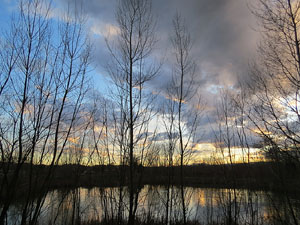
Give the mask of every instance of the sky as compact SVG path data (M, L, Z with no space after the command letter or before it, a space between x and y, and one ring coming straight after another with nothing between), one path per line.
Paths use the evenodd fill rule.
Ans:
M205 103L206 111L202 119L201 126L201 142L205 143L209 143L213 141L212 129L216 116L215 106L219 95L222 88L235 89L239 81L244 81L248 79L248 65L255 56L258 42L259 42L259 33L254 29L256 22L248 7L248 0L153 0L153 13L156 20L156 33L158 41L154 54L157 60L163 61L162 69L156 78L151 81L149 85L151 89L156 92L164 93L167 85L170 81L171 49L170 36L172 32L172 19L177 11L184 19L187 27L191 34L193 45L191 52L197 65L197 72L199 91ZM69 4L73 4L82 5L84 13L86 17L86 32L90 37L93 44L93 52L92 71L95 87L105 95L109 86L106 72L104 68L107 62L109 55L105 42L104 37L108 35L116 35L115 8L118 0L90 0L86 1L74 0L52 0L53 11L52 16L55 18L62 14ZM8 23L10 18L10 13L16 10L16 1L12 0L0 0L0 25L3 29Z
M177 11L184 19L193 40L193 46L192 53L200 71L198 72L201 79L201 90L208 92L205 97L209 100L214 99L213 94L217 91L218 87L226 86L230 86L234 87L239 79L247 79L247 69L249 61L255 55L259 34L254 29L256 22L247 5L248 0L164 0L153 0L153 13L156 20L156 28L158 41L156 54L164 57L164 63L168 65L168 56L166 52L170 51L170 36L172 32L172 19ZM91 0L80 3L80 0L53 0L53 10L55 15L59 15L59 11L66 9L68 4L82 4L83 10L87 17L87 29L90 33L94 46L94 63L99 77L104 76L105 72L103 68L107 59L108 53L104 39L104 36L110 33L114 36L114 27L116 26L115 15L115 9L117 0ZM168 76L163 70L156 80L152 81L155 88L164 88L167 81ZM1 0L4 7L8 12L11 1L7 0Z

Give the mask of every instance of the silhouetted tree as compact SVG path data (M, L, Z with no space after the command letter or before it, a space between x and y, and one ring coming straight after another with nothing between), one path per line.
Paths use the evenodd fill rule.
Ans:
M176 14L173 20L173 32L171 39L175 60L173 68L172 81L168 89L167 96L173 103L169 104L168 112L170 119L168 122L170 126L167 130L169 138L173 138L172 133L178 135L178 147L180 162L181 198L182 213L184 225L187 223L186 214L187 214L185 200L183 165L189 160L192 153L192 147L191 143L195 135L201 114L202 113L201 98L197 96L196 75L196 65L191 55L192 43L190 35L182 19L179 14ZM187 104L195 101L195 107L192 107ZM170 153L172 153L173 146L170 146ZM171 140L169 140L171 145L173 145Z
M122 131L125 133L122 139L126 145L122 144L129 166L129 205L128 224L134 224L135 216L138 200L138 195L135 177L135 170L134 159L138 156L139 163L143 164L144 150L146 149L148 136L148 122L150 121L152 113L151 104L146 98L145 84L155 76L158 71L158 67L151 65L147 60L150 56L153 50L154 45L156 41L155 36L155 26L154 26L150 0L127 0L119 2L116 13L116 18L118 26L118 33L115 46L113 46L107 41L112 58L112 62L108 67L109 74L117 90L117 103L122 113L120 122ZM139 147L139 156L134 155Z
M1 84L5 94L1 100L1 124L0 135L2 158L2 166L1 171L4 175L1 185L0 195L4 197L1 206L0 224L4 224L8 210L18 191L17 188L20 183L25 183L26 194L24 194L25 201L23 205L20 224L36 224L40 211L45 199L44 193L48 190L55 167L59 162L73 131L77 127L84 97L86 92L87 68L89 64L90 52L90 47L87 40L83 34L82 24L83 20L78 17L72 18L68 14L59 27L58 35L55 39L51 27L57 25L49 19L50 5L43 1L36 0L32 1L20 1L18 16L12 20L10 29L4 41L7 47L2 55L10 55L12 59L2 58L1 65L9 79ZM49 164L46 170L36 171L34 165L42 165Z
M259 46L259 60L251 65L251 81L246 84L241 84L241 93L247 97L244 102L247 106L245 111L247 118L250 122L249 127L266 142L270 147L265 149L272 151L275 161L279 163L278 159L283 157L290 158L299 162L294 150L299 151L300 138L299 135L299 125L300 121L299 110L300 52L299 39L299 19L300 1L296 0L278 0L274 1L270 0L260 0L255 4L251 4L251 9L258 21L261 34L261 42ZM276 173L284 190L287 185L286 178L280 169L276 169ZM289 211L294 224L298 224L293 207L290 205ZM290 203L289 195L286 195L288 203Z

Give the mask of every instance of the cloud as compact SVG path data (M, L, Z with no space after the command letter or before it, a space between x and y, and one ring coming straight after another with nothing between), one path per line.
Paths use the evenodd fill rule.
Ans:
M161 133L157 133L153 138L152 136L152 141L165 141L169 140L169 133L165 132L159 132ZM173 133L172 135L172 139L174 139L178 138L178 134L177 133Z
M148 85L155 92L160 93L161 97L158 101L162 102L165 95L166 89L171 80L173 59L173 55L170 39L172 32L172 19L176 12L179 12L184 19L191 34L193 45L191 52L197 65L197 79L195 83L199 88L199 93L205 102L208 116L205 117L201 123L201 127L207 130L204 138L208 141L212 139L212 132L209 131L216 121L215 108L218 98L220 90L225 87L236 88L238 81L249 80L248 73L248 65L250 60L256 55L256 45L259 39L259 34L251 28L255 26L255 18L251 13L247 6L247 0L184 0L153 0L153 7L152 9L157 26L157 37L158 41L154 54L153 60L163 60L164 63L159 75ZM54 0L55 6L59 8L64 7L75 2L82 6L88 20L87 22L88 30L92 33L92 37L94 42L94 57L93 62L96 68L96 76L105 76L106 72L103 66L106 65L109 55L104 39L104 36L110 35L114 36L119 32L116 27L115 14L115 9L118 1L106 0L91 0L87 2L82 2L79 0ZM204 135L199 130L199 137Z
M259 36L260 35L251 28L255 26L255 18L250 12L247 6L247 0L213 0L209 1L205 0L166 0L162 1L158 0L153 0L153 14L155 15L157 27L158 49L160 50L157 54L169 57L171 53L170 35L172 32L172 19L176 12L179 12L185 20L192 37L194 45L192 52L196 61L200 68L199 74L209 80L211 85L219 84L230 85L234 84L238 78L248 76L244 72L247 67L248 61L255 52L256 46ZM63 9L71 8L75 5L82 8L83 13L87 16L88 24L92 33L104 36L108 34L115 35L118 33L115 18L115 9L118 1L106 0L90 0L87 2L80 0L54 0L51 17L57 16L61 16ZM104 49L102 41L94 44ZM166 55L165 50L168 50L170 53ZM170 72L166 69L163 73ZM163 80L167 77L164 73Z
M107 24L99 22L98 24L94 24L91 28L91 32L96 35L99 35L105 37L105 38L111 36L115 36L119 34L119 28L116 26L111 24Z

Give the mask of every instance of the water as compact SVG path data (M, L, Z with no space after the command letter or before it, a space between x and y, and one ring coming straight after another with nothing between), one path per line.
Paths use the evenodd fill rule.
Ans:
M186 213L188 221L196 221L201 224L235 224L294 224L294 217L300 222L300 201L294 198L289 198L273 193L261 191L252 191L244 189L224 189L202 188L186 187L184 190ZM89 189L83 188L79 188L71 190L55 190L50 192L45 196L38 220L39 224L74 224L79 221L86 224L92 221L97 221L126 220L128 211L128 191L126 187L121 188L95 188ZM140 191L138 195L138 205L136 213L138 220L144 222L154 221L164 223L171 223L182 221L182 201L180 188L174 187L168 189L163 186L144 186ZM20 202L15 204L10 208L7 220L9 224L18 224L21 219L23 204L24 203ZM34 209L35 202L31 205Z

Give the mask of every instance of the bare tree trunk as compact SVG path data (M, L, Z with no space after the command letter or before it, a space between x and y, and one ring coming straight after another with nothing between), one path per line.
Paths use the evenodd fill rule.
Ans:
M184 105L188 102L195 99L197 92L197 88L194 84L195 78L195 72L196 66L190 55L190 51L192 46L190 35L186 28L186 27L181 18L177 13L173 20L173 27L174 33L171 37L172 44L175 54L174 71L172 75L172 83L168 91L169 98L176 103L175 111L172 112L176 115L176 132L178 133L180 164L180 184L181 206L183 223L187 225L187 212L185 200L184 175L184 165L186 160L187 162L190 155L191 157L192 151L188 151L188 146L190 149L190 143L194 136L197 129L199 117L201 113L200 98L196 99L197 103L196 109L189 110L187 105ZM188 114L188 118L183 117Z

